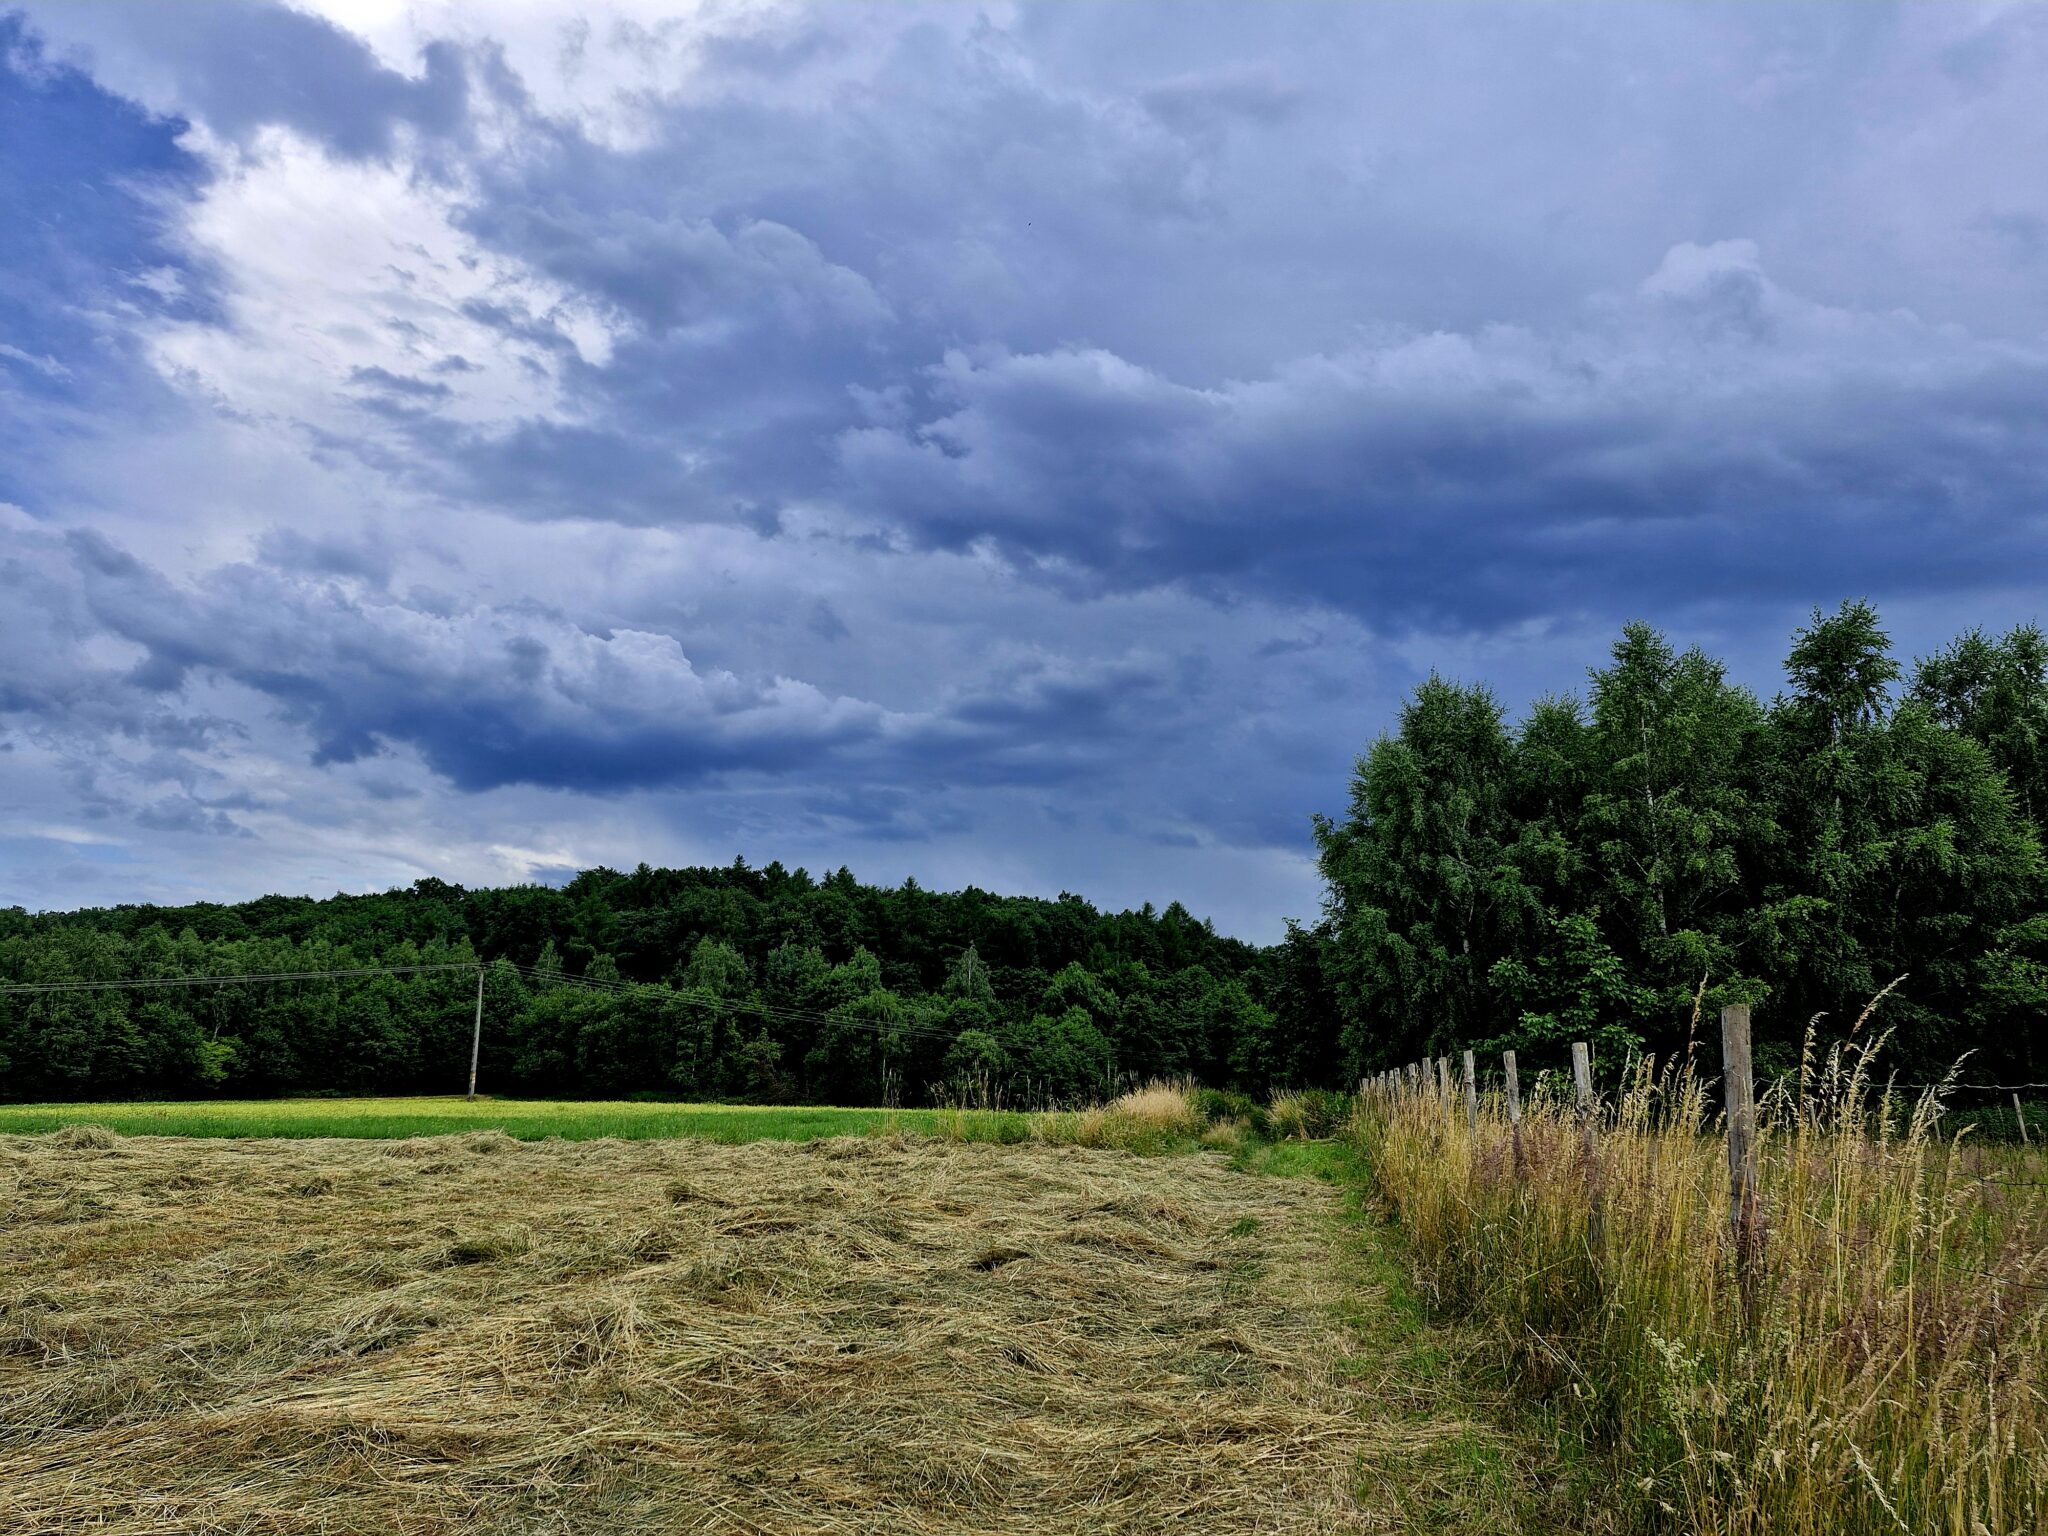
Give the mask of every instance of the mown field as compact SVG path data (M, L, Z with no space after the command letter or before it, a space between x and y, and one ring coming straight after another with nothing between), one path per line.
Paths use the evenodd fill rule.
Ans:
M11 1533L696 1532L1298 1532L1517 1529L1534 1485L1517 1450L1451 1389L1450 1337L1431 1330L1336 1182L1240 1171L1218 1154L1154 1157L1080 1145L964 1143L895 1133L807 1140L518 1139L499 1130L387 1140L128 1137L77 1127L52 1135L0 1135L0 1529ZM1239 1148L1237 1162L1278 1171L1338 1173L1340 1145Z

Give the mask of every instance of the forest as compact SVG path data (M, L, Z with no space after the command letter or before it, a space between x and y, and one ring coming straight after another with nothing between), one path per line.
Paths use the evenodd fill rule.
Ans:
M12 1099L225 1093L453 1091L466 1079L479 959L486 965L480 1082L487 1091L566 1097L640 1094L861 1104L982 1096L1016 1104L1063 1103L1099 1097L1134 1076L1185 1075L1222 1083L1330 1078L1335 1066L1277 1030L1270 954L1219 934L1178 906L1109 915L1070 895L1048 900L861 884L845 869L826 877L739 862L724 869L588 870L562 886L467 890L431 879L382 895L268 898L235 906L132 907L54 915L0 912L0 978L10 982L431 966L459 968L255 984L0 996L0 1081Z
M1630 624L1580 692L1541 698L1516 722L1486 688L1430 677L1356 764L1346 814L1314 823L1325 910L1265 948L1224 936L1177 904L1109 914L1070 894L1054 900L861 884L846 868L821 878L781 867L589 870L563 885L468 890L430 878L385 894L47 913L0 909L0 984L390 968L391 974L220 985L0 995L0 1097L15 1099L457 1091L466 1077L478 963L484 967L483 1088L498 1093L909 1104L966 1097L1034 1105L1094 1099L1134 1080L1176 1075L1251 1092L1338 1084L1431 1050L1516 1047L1545 1062L1585 1038L1603 1061L1684 1051L1693 1024L1730 1000L1755 1004L1761 1066L1790 1067L1809 1024L1842 1033L1890 986L1868 1029L1891 1031L1888 1059L1910 1076L2039 1077L2038 1036L2047 1004L2048 643L2037 628L1970 634L1904 669L1871 607L1852 601L1794 634L1781 693L1767 702L1730 681L1719 661Z

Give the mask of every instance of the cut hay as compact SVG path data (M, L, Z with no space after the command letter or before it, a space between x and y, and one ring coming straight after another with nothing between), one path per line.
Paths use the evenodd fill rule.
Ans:
M106 1150L116 1146L120 1138L108 1127L94 1123L80 1123L65 1126L50 1135L49 1139L52 1144L65 1150Z
M962 1145L920 1141L491 1143L451 1137L407 1143L131 1140L118 1158L81 1158L63 1133L0 1144L0 1532L178 1533L835 1532L1316 1532L1367 1529L1349 1483L1373 1415L1342 1361L1354 1342L1337 1321L1327 1186L1230 1173L1215 1157L1140 1158L1082 1147Z

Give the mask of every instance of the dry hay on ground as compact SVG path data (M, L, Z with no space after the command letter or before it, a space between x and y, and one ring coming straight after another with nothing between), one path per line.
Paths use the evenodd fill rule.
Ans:
M1349 1488L1361 1427L1333 1303L1327 1187L1232 1173L1210 1157L1139 1158L1115 1151L855 1140L731 1147L689 1142L518 1143L497 1133L382 1143L80 1138L0 1136L0 1531L53 1532L931 1532L1324 1531L1359 1527Z

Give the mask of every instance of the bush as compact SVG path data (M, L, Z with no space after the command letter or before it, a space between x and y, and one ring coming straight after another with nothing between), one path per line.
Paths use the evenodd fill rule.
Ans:
M1270 1133L1270 1118L1265 1107L1247 1094L1214 1088L1195 1088L1189 1095L1195 1112L1205 1124L1213 1127L1241 1124L1256 1135L1264 1136Z
M1309 1089L1275 1095L1269 1112L1270 1134L1280 1138L1319 1139L1336 1134L1350 1119L1353 1104L1349 1096L1329 1090Z

